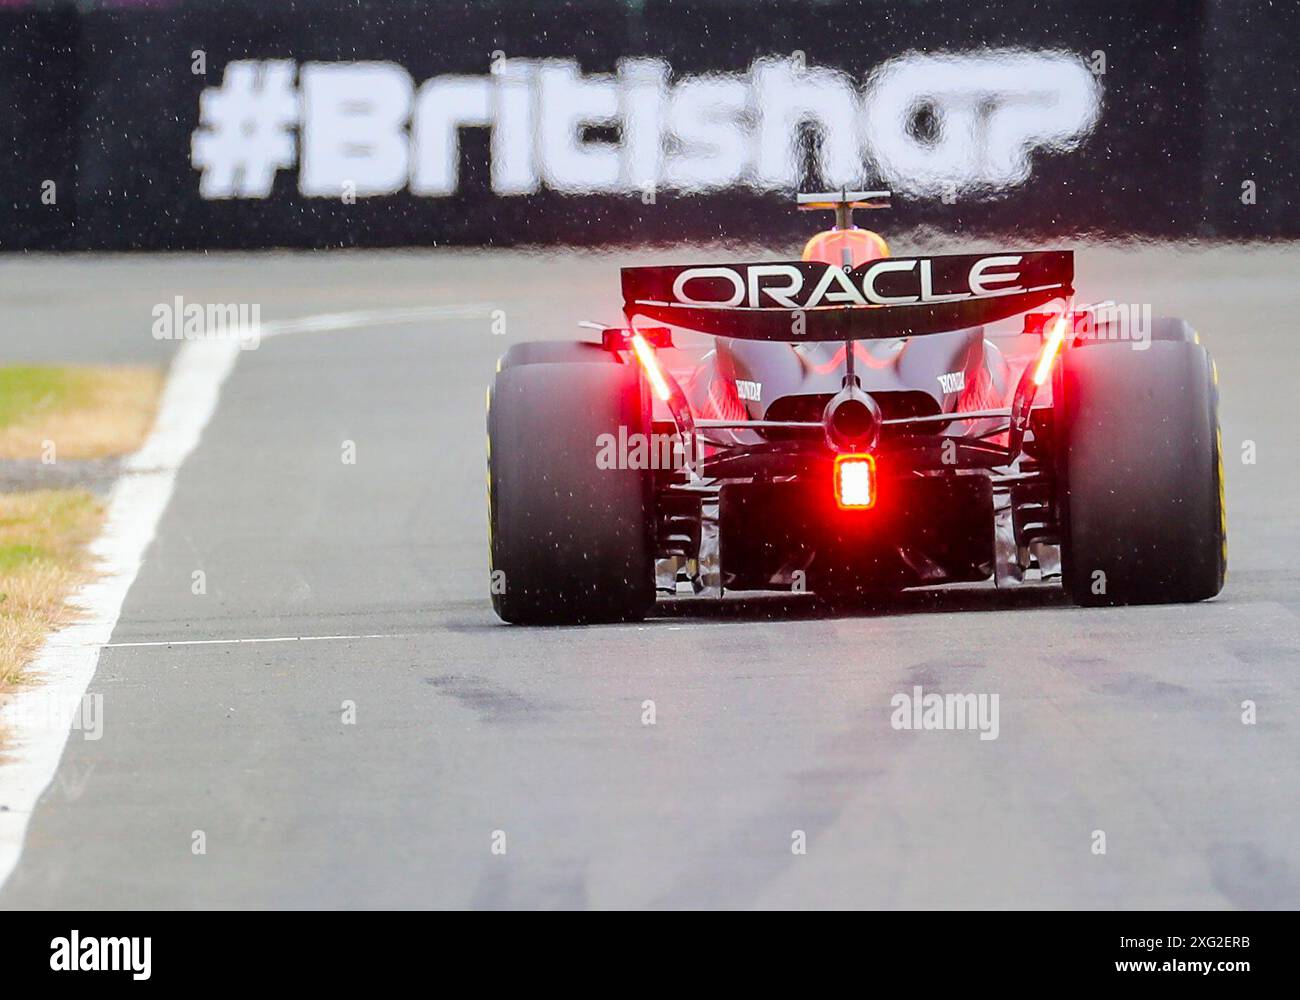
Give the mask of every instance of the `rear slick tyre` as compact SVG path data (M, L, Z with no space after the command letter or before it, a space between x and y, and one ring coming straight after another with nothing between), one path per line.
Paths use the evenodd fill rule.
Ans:
M603 435L650 433L649 397L638 369L624 364L534 363L501 370L490 393L488 419L490 548L493 609L506 622L543 625L643 620L655 603L652 538L652 482L649 470L601 467L597 459Z
M1226 523L1216 381L1209 355L1200 344L1179 340L1154 340L1142 351L1123 344L1092 344L1065 352L1059 379L1057 468L1062 534L1063 583L1073 602L1087 606L1201 601L1216 596L1222 588L1226 570Z

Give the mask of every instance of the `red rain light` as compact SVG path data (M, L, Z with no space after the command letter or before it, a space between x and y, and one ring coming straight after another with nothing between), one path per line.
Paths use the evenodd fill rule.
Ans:
M671 397L671 389L661 368L654 350L640 333L633 332L629 338L634 352L657 396L664 402L668 402Z
M838 508L846 510L863 510L873 507L877 499L875 460L872 454L840 454L835 457L833 474L835 498Z
M1065 339L1067 323L1066 314L1062 313L1057 319L1045 341L1032 374L1032 380L1036 386L1042 386L1050 373L1054 361L1060 350Z

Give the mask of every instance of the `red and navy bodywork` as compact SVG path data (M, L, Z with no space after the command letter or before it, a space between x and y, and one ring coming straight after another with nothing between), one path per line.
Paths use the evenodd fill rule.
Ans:
M657 597L784 589L837 597L993 579L999 587L1059 577L1070 600L1085 605L1204 600L1220 592L1226 570L1226 523L1216 369L1191 324L1173 317L1141 318L1114 303L1076 304L1073 254L1065 249L893 257L881 236L852 226L853 209L883 207L886 191L800 195L801 207L835 211L836 227L812 237L799 260L623 268L624 323L599 328L602 343L530 342L513 345L500 360L489 398L489 526L494 608L505 621L536 624L638 620L652 613Z
M1059 566L1050 516L1016 536L1011 517L1016 510L1044 513L1045 497L1035 497L1039 440L1048 429L1033 416L1049 412L1050 387L1033 383L1033 368L1049 349L1053 323L1071 309L1073 262L1069 251L897 258L880 253L884 241L868 233L865 255L841 246L842 260L631 268L622 270L627 327L606 337L609 344L640 330L643 349L629 354L658 369L668 391L655 404L656 431L690 438L681 467L657 471L659 587L672 592L688 580L697 592L772 589L889 590L929 583L1022 578L1025 568L1051 575ZM838 465L845 461L863 466L858 502L845 502ZM696 345L682 329L709 334ZM849 202L863 194L817 197ZM1000 574L998 520L1004 521Z

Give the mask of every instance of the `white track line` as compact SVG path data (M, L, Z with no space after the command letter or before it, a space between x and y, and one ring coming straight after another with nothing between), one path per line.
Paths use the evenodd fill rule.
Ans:
M377 634L266 637L230 638L195 640L166 640L108 643L102 648L128 648L190 646L300 642L405 638L416 636L419 633L385 633Z
M128 458L109 498L104 529L90 548L102 575L76 592L67 602L79 610L78 620L48 637L27 672L37 683L26 686L0 706L0 727L9 739L8 758L0 767L0 889L17 865L29 820L38 800L53 779L88 686L94 675L102 648L108 644L129 591L172 494L178 470L196 446L216 408L222 386L240 356L240 337L186 342L180 346L171 367L154 428L140 450ZM447 319L486 317L488 307L462 304L348 313L325 314L261 323L260 337Z
M295 333L323 332L364 327L397 325L428 320L489 318L490 306L475 304L449 304L443 305L319 314L291 319L265 321L260 326L260 337L265 338Z

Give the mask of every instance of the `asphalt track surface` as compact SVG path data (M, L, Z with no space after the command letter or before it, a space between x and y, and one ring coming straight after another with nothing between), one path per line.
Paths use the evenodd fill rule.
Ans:
M1202 606L1074 610L1050 587L1001 596L985 587L916 594L856 613L767 600L675 608L646 625L536 630L501 626L486 600L483 401L496 358L510 340L572 336L575 321L617 317L617 266L633 256L418 252L0 259L0 342L6 360L166 361L176 346L150 337L150 307L169 300L261 302L265 319L344 310L461 303L483 308L480 317L285 336L241 355L125 603L113 643L362 635L380 638L304 642L108 647L89 690L104 695L103 739L72 738L30 825L24 855L0 895L3 908L270 907L1300 907L1300 514L1296 440L1298 251L1292 247L1190 249L1141 246L1080 250L1080 292L1189 317L1219 362L1229 501L1230 571L1224 595ZM999 694L1000 734L894 731L889 698L920 683L926 691ZM677 250L654 259L712 258L716 251ZM505 310L506 335L492 335L492 309ZM194 570L206 572L207 594L190 593ZM1242 724L1244 700L1257 703L1258 723ZM207 854L191 853L193 831L206 833ZM655 701L657 724L642 725L644 700ZM356 465L341 462L343 441L356 442ZM343 702L356 702L356 724L341 724ZM791 853L795 830L806 832L807 854ZM505 831L506 854L492 854L493 831ZM1106 854L1092 853L1096 830L1106 831ZM1244 441L1255 442L1255 464L1241 461Z

